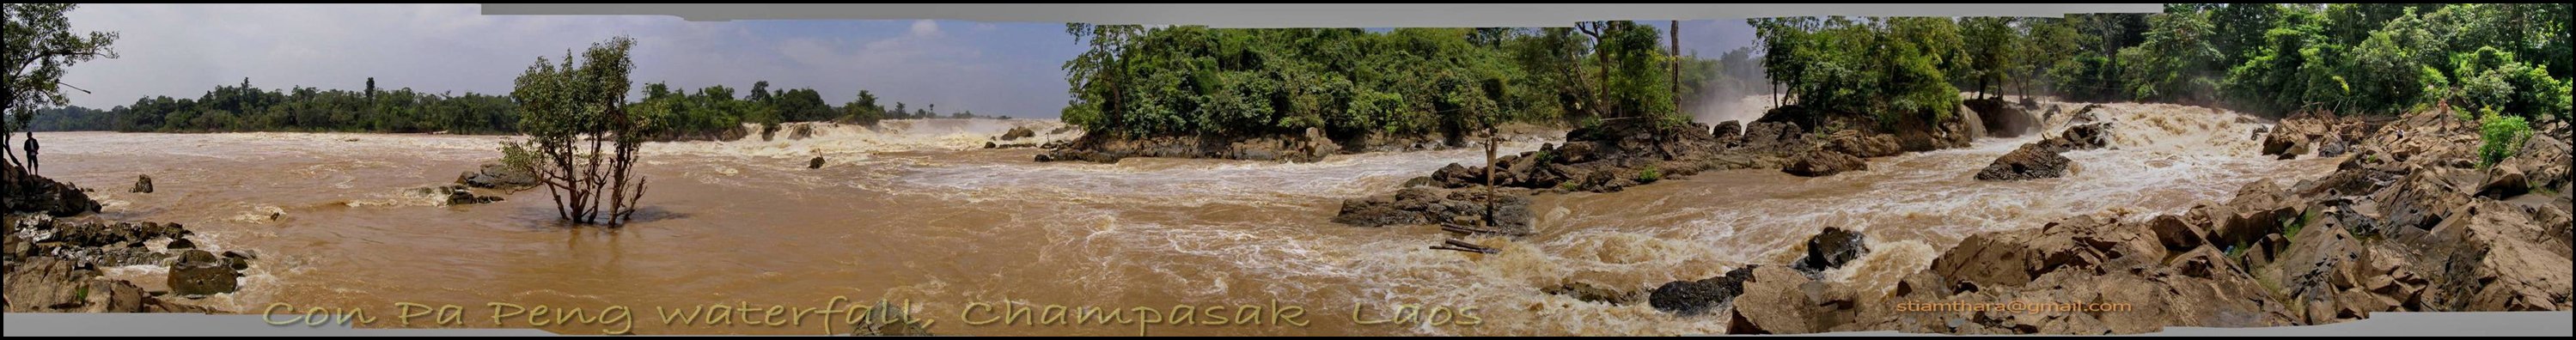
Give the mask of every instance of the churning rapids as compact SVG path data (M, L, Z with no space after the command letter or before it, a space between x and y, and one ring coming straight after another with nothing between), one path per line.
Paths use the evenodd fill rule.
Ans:
M823 326L694 328L662 325L653 310L712 304L817 308L832 297L917 303L916 317L938 319L931 332L974 335L1135 335L1135 326L969 326L957 318L968 302L1125 308L1279 303L1305 307L1308 326L1156 327L1154 335L1461 334L1699 334L1723 331L1722 317L1677 317L1642 304L1614 306L1540 292L1569 281L1622 289L1648 289L1667 281L1706 278L1747 263L1785 263L1799 255L1805 238L1831 225L1868 233L1874 252L1826 277L1883 289L1971 233L2035 227L2062 217L2112 209L2170 213L2224 197L2249 181L2298 179L2332 170L2332 160L2277 161L2260 155L2248 131L2268 123L2207 108L2152 104L2106 104L2103 116L2120 124L2110 149L2068 152L2081 171L2065 178L1986 183L1971 178L1991 160L2037 137L1980 139L1973 147L1871 159L1868 170L1810 179L1770 170L1720 171L1603 194L1583 193L1535 196L1536 236L1471 240L1503 249L1496 256L1425 249L1449 237L1435 226L1367 228L1330 223L1342 199L1383 192L1449 163L1482 163L1483 149L1343 155L1312 163L1139 158L1116 164L1031 162L1036 149L981 149L987 138L1023 125L1052 140L1055 120L894 120L877 129L821 125L810 138L648 144L639 172L652 180L637 222L619 230L559 227L543 188L511 193L500 203L443 207L443 195L418 194L496 157L501 136L270 133L164 134L85 132L42 133L44 175L96 189L107 219L185 223L210 250L254 249L263 260L246 274L243 291L202 301L212 307L255 313L271 303L362 309L389 318L396 303L467 306L469 327L489 327L486 302L598 310L612 305L634 308L637 334L704 333L817 334ZM1380 315L1396 304L1477 308L1480 326L1360 325L1350 321L1355 305ZM157 290L162 272L139 265L108 271ZM139 175L154 176L158 193L134 194L120 189ZM572 325L547 328L569 334L597 334L596 326ZM1504 154L1535 149L1539 140L1505 144ZM828 164L808 170L807 159L819 156Z

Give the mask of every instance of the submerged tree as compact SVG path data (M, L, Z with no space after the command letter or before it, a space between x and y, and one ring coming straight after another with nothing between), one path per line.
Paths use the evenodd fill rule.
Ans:
M645 179L628 175L637 157L636 151L655 122L628 115L625 97L631 86L628 76L634 65L628 54L635 41L622 36L593 45L578 58L568 53L558 66L542 57L515 81L513 93L524 113L519 128L531 137L529 143L543 161L537 170L539 177L555 200L560 218L571 223L619 226L632 217L637 199L643 194Z
M77 63L103 57L116 58L115 52L109 47L119 35L113 32L91 32L84 34L73 32L65 13L74 8L75 4L10 3L0 7L0 18L5 18L5 33L5 60L0 60L0 70L5 70L5 79L1 80L0 103L6 103L0 110L0 126L0 137L16 131L26 131L27 151L23 161L11 148L7 138L0 138L0 158L5 160L12 166L25 168L31 175L35 170L36 143L30 125L37 108L68 103L60 88L71 87L60 82L67 68Z

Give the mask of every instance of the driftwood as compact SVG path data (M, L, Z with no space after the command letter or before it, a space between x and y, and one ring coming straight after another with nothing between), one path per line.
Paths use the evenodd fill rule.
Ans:
M1445 240L1444 244L1432 246L1428 249L1457 251L1489 254L1498 254L1501 250L1493 248L1452 239L1450 240Z

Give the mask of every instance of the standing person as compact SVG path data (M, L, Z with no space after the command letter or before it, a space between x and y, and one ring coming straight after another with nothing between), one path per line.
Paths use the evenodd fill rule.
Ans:
M27 170L27 174L32 175L38 173L39 167L37 161L37 155L39 148L37 140L34 138L32 132L28 132L24 148L26 152Z

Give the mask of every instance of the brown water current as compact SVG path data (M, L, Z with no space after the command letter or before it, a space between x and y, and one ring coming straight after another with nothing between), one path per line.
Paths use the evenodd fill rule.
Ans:
M1986 183L1971 178L1992 159L2038 137L1979 140L1973 147L1872 159L1867 170L1810 180L1767 169L1711 172L1616 192L1537 196L1538 234L1518 239L1473 237L1504 252L1488 255L1425 249L1450 236L1431 226L1366 228L1330 223L1342 199L1381 193L1451 162L1482 163L1481 149L1344 155L1313 163L1133 158L1117 164L1031 162L1036 149L980 149L986 139L1014 126L1028 126L1053 140L1054 120L895 120L880 128L820 125L812 138L649 144L637 171L652 180L637 222L617 230L557 226L544 189L508 193L492 205L442 206L444 196L417 193L495 158L503 136L273 133L173 134L82 132L42 133L44 175L96 189L107 220L182 222L211 250L254 249L262 255L238 292L198 301L220 308L255 314L276 302L302 308L364 309L382 327L398 327L396 303L464 306L463 327L493 327L491 302L597 311L625 305L637 334L815 334L848 331L837 317L813 317L795 325L666 325L661 316L703 305L749 306L755 319L772 306L821 309L834 297L912 303L936 333L978 335L1134 335L1139 325L968 325L998 312L963 316L969 303L1152 308L1168 314L1174 306L1299 305L1307 325L1155 325L1151 335L1516 335L1699 334L1723 330L1721 317L1675 317L1642 304L1614 306L1541 293L1539 289L1572 281L1628 290L1712 276L1739 265L1791 261L1805 238L1830 225L1868 234L1873 253L1827 277L1883 289L1971 233L2034 227L2062 217L2111 209L2173 214L2202 201L2220 200L2250 181L2298 179L2331 170L2333 159L2280 161L2261 156L2248 131L2265 123L2204 107L2108 103L2104 116L2120 124L2110 149L2068 152L2082 170L2068 178ZM1358 324L1352 316L1385 320L1400 303L1473 309L1478 325ZM162 274L150 265L109 270L156 290ZM619 326L575 324L541 327L566 334L593 334ZM130 194L123 187L148 173L158 192ZM1536 140L1505 144L1505 154L1537 148ZM820 156L827 165L807 170L807 159ZM528 327L524 314L504 325Z

